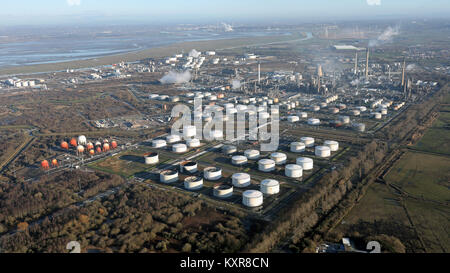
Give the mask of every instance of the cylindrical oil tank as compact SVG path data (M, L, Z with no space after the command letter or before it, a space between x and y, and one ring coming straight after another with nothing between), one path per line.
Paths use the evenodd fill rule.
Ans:
M348 107L344 104L339 104L338 107L340 110L343 110L347 108Z
M185 189L190 190L200 190L203 186L203 178L195 176L191 176L186 178L185 177L184 184Z
M287 177L296 178L302 177L303 173L303 170L301 166L296 164L287 164L285 168L285 174Z
M181 141L181 136L177 135L168 135L166 138L167 143L172 144L170 143L175 143Z
M260 152L258 150L250 149L244 152L245 157L247 157L247 159L251 160L255 160L259 159L260 155Z
M320 110L320 106L316 105L315 105L311 107L311 110L316 112Z
M185 144L180 143L178 144L174 144L172 147L172 151L176 153L185 153L187 150L187 145Z
M263 194L271 195L279 193L280 190L280 186L278 181L273 179L266 179L261 182L260 189Z
M363 106L360 106L356 108L361 112L363 112L367 111L367 107Z
M313 125L315 126L320 125L320 120L316 118L310 118L309 120L308 118L308 123L309 125Z
M287 155L283 153L277 152L273 153L270 156L272 160L274 160L276 165L280 165L285 164L287 159Z
M287 119L288 122L293 123L297 122L301 119L297 116L288 116Z
M157 164L159 161L159 157L158 153L151 153L144 155L145 164L150 165Z
M339 109L335 107L334 107L330 109L330 113L332 114L335 114L339 113Z
M167 146L167 142L165 140L161 139L155 139L157 140L153 140L152 143L152 147L157 148L161 148Z
M248 207L257 207L262 205L263 203L263 196L262 192L255 190L248 190L243 193L243 205L247 206Z
M232 196L233 194L233 186L228 185L224 184L218 184L220 185L215 185L213 188L213 193L215 197L222 198L227 198Z
M268 159L262 159L258 161L258 167L259 171L266 172L270 172L274 170L275 170L275 165L276 165L274 160Z
M306 146L307 147L313 147L315 142L314 138L310 137L303 137L300 139Z
M307 112L300 112L299 115L301 118L307 118L308 116Z
M378 112L377 112L373 113L374 120L375 119L381 119L382 118L382 114Z
M234 187L241 188L250 186L251 182L251 178L249 174L245 173L236 173L232 175L232 183Z
M350 123L350 117L348 116L339 116L339 121L343 123L343 124L347 124Z
M332 156L331 155L331 151L330 147L326 146L316 146L315 149L315 154L316 156L324 158Z
M314 169L313 168L313 159L305 157L300 157L296 159L296 164L301 166L305 171Z
M221 177L222 179L222 169L218 167L208 167L204 169L204 177L206 180L215 181L220 179Z
M160 173L160 181L163 183L173 183L178 181L178 171L174 170L165 170Z
M387 115L387 110L388 109L384 108L382 109L381 110L381 114L383 115Z
M318 105L322 108L326 108L328 104L325 102L323 102Z
M365 124L363 123L357 123L353 124L354 129L359 132L364 132L365 130Z
M190 148L195 148L200 147L201 144L199 139L197 139L193 138L195 139L190 139L186 140L186 145Z
M191 125L190 125L183 127L183 135L186 139L188 138L195 137L196 135L196 127Z
M233 154L233 153L237 152L237 147L232 145L224 145L222 148L222 152L227 155L229 154Z
M350 114L351 113L353 116L359 116L360 115L360 111L355 109L356 110L351 110Z
M180 164L180 172L185 173L192 174L197 172L198 168L198 164L196 162L190 161L185 161Z
M231 161L233 165L239 166L247 164L247 157L246 157L242 155L236 155L231 158Z
M86 145L87 144L87 140L86 136L82 135L81 134L78 138L78 144L82 145Z
M297 153L304 152L306 147L306 145L304 143L300 142L292 142L290 145L290 151L293 152Z
M336 141L331 140L328 140L324 141L324 146L328 146L332 152L338 151L339 147L339 143Z

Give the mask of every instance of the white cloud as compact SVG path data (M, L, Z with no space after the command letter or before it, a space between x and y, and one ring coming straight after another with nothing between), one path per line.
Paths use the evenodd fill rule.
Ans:
M81 0L67 0L67 4L70 6L77 6L81 5Z
M380 6L381 4L381 0L366 0L368 5L373 6Z

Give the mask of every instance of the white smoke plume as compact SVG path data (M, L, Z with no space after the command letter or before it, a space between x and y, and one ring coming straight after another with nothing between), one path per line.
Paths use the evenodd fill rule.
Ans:
M192 49L189 54L190 57L198 58L201 54L201 52L196 51L198 50Z
M81 5L81 0L67 0L67 4L70 6L77 6Z
M366 0L367 4L371 6L380 6L381 4L381 0Z
M356 79L352 81L351 84L352 86L356 86L359 85L360 81L357 79Z
M406 66L406 69L409 73L409 71L413 71L418 69L418 66L415 64L410 64Z
M191 74L189 71L179 72L170 71L170 72L166 74L163 78L159 79L162 84L179 84L189 82L191 79Z
M222 23L222 25L224 29L225 32L231 32L233 31L233 27L231 25L224 23Z
M236 79L235 79L233 80L232 81L232 89L236 90L241 88L241 86L242 86L240 81Z
M383 44L388 43L392 41L394 37L400 34L400 31L399 26L391 27L390 26L381 34L380 34L376 40L370 40L369 43L369 47L375 47Z

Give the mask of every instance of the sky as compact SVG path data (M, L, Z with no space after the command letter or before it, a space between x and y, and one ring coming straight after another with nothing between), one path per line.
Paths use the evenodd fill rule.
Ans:
M302 21L318 19L359 19L363 18L370 19L399 16L404 17L448 17L450 13L450 0L445 0L0 0L0 25L29 24L50 24L90 22L129 22L144 23L171 22L178 23L182 22L191 23L202 21L240 21L295 20Z

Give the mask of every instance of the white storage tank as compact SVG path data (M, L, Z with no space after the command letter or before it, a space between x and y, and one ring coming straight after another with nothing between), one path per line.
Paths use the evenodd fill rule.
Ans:
M339 121L343 123L343 124L347 124L350 123L350 117L348 116L339 116Z
M297 116L288 116L287 119L288 122L293 123L297 122L301 119Z
M160 173L160 181L163 183L173 183L178 181L178 171L174 170L165 170Z
M301 118L307 118L308 116L309 115L305 112L300 112L299 115Z
M86 145L87 143L87 138L83 135L82 135L78 137L78 144L81 145Z
M220 185L215 185L213 188L213 193L215 197L222 198L227 198L232 196L233 194L233 186L228 185L224 184L218 184Z
M285 174L287 177L296 178L302 177L303 173L303 170L301 166L300 165L292 164L287 164L285 168Z
M255 160L259 159L260 155L260 152L257 150L251 149L244 151L244 155L248 158L247 159L251 160Z
M308 124L311 125L315 126L320 125L320 120L315 118L312 118L308 119Z
M242 155L237 155L232 157L231 161L233 165L239 166L247 164L248 160L247 157L246 157Z
M364 132L365 130L365 124L363 123L357 123L353 124L354 129L359 132Z
M331 155L331 151L330 147L326 146L316 146L315 149L315 154L316 156L324 158L332 156Z
M199 139L197 139L193 138L195 139L189 139L186 141L186 145L190 148L195 148L200 147L201 144Z
M375 119L381 119L382 118L382 114L378 112L377 112L373 113L374 120Z
M335 107L333 108L331 108L330 111L331 114L335 114L339 113L339 109Z
M301 166L305 171L314 169L313 168L313 159L305 157L300 157L296 159L296 164Z
M251 178L249 174L245 173L236 173L232 175L232 183L234 187L242 188L250 186L251 182Z
M311 110L316 112L320 110L320 106L316 105L314 106L313 107L312 105Z
M171 144L174 143L181 141L181 136L179 135L168 135L166 138L167 143Z
M162 148L167 146L167 142L165 140L161 139L155 139L157 140L153 140L152 143L152 147L157 148Z
M331 140L328 140L324 141L324 146L328 146L332 152L338 151L339 147L339 143L336 141Z
M280 186L278 181L273 179L266 179L261 182L260 189L263 194L271 195L279 193L280 190Z
M263 196L262 192L255 190L248 190L243 193L243 205L247 206L248 207L257 207L262 205L263 203Z
M180 172L185 173L192 174L197 172L198 170L198 164L196 162L190 161L185 161L180 164Z
M283 153L277 152L273 153L272 152L271 156L270 156L273 161L275 161L276 166L277 165L280 165L285 164L287 159L287 155Z
M174 144L172 147L172 151L176 153L183 153L187 152L187 145L185 144L180 143L178 144Z
M356 110L351 110L350 114L351 113L353 116L359 116L360 115L360 111L355 109Z
M185 138L186 139L193 137L197 136L196 135L196 127L194 126L185 126L183 130L183 135Z
M158 163L159 161L159 157L158 153L150 153L145 155L144 156L145 164L148 165L153 165Z
M275 165L276 165L274 160L268 159L262 159L258 161L258 167L259 171L266 172L270 172L275 170Z
M208 167L204 169L204 178L207 180L214 181L218 180L222 178L222 169L218 167Z
M383 115L387 115L387 110L388 109L384 108L382 109L381 110L381 114Z
M300 142L292 142L290 145L290 151L296 153L304 152L306 147L306 145L304 143Z
M300 139L306 146L307 147L313 147L315 142L314 138L310 137L303 137Z
M233 154L233 153L237 152L237 147L233 145L224 145L222 148L222 152L227 155L229 154Z
M185 178L184 183L184 185L185 189L190 190L200 190L203 186L203 178L194 176L192 176Z

